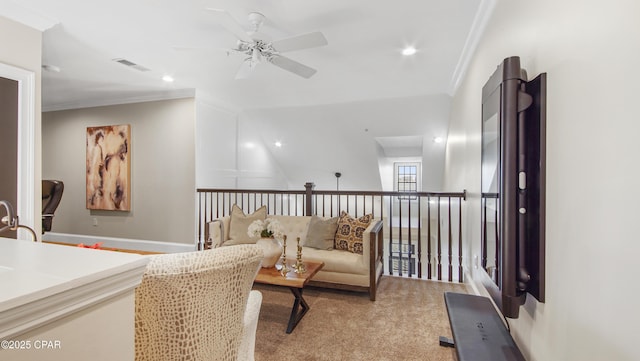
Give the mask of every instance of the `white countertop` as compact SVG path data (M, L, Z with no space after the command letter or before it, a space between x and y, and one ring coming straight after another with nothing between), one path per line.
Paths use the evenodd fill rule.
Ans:
M40 325L46 323L133 289L139 284L149 256L33 242L4 238L0 238L0 338L6 338L20 334Z

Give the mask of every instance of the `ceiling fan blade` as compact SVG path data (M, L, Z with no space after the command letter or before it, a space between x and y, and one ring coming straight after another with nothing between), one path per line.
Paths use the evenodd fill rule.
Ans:
M283 39L272 42L271 44L275 50L281 53L285 52L322 46L329 44L327 40L321 32L314 32L305 34Z
M246 42L252 43L253 40L242 27L227 11L220 9L210 8L206 8L214 17L218 23L226 29L233 34L239 39Z
M217 48L190 47L184 46L173 46L172 49L177 52L182 52L186 53L189 52L194 53L198 53L204 55L212 55L225 54L228 56L232 50L231 49Z
M318 71L314 69L293 60L289 58L279 55L275 55L269 60L272 64L307 79L314 75Z

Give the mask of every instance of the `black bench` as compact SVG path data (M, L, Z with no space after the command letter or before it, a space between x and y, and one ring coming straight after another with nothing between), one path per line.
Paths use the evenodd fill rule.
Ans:
M526 361L504 324L502 319L494 307L489 298L467 294L446 292L444 296L453 337L453 340L440 336L440 346L455 347L458 361L472 360L477 361L498 361L505 360Z

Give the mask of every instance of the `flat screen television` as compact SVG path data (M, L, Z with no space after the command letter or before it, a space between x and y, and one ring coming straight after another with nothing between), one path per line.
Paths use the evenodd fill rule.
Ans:
M544 208L545 204L545 138L546 116L546 72L529 81L525 70L521 67L519 57L508 57L501 63L482 89L482 153L481 176L481 265L485 272L481 272L481 281L504 316L517 319L520 307L525 301L527 293L544 303L545 295L545 236Z

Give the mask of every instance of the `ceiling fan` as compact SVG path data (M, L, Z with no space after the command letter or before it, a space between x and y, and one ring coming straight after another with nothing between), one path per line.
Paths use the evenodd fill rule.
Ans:
M321 32L313 32L271 42L262 41L256 35L265 18L263 14L256 12L248 13L248 21L254 28L248 33L226 10L207 8L217 20L219 24L238 38L237 46L230 50L246 56L236 75L236 79L246 78L260 64L266 62L305 78L309 78L315 74L317 70L282 55L282 53L327 45L327 40Z

